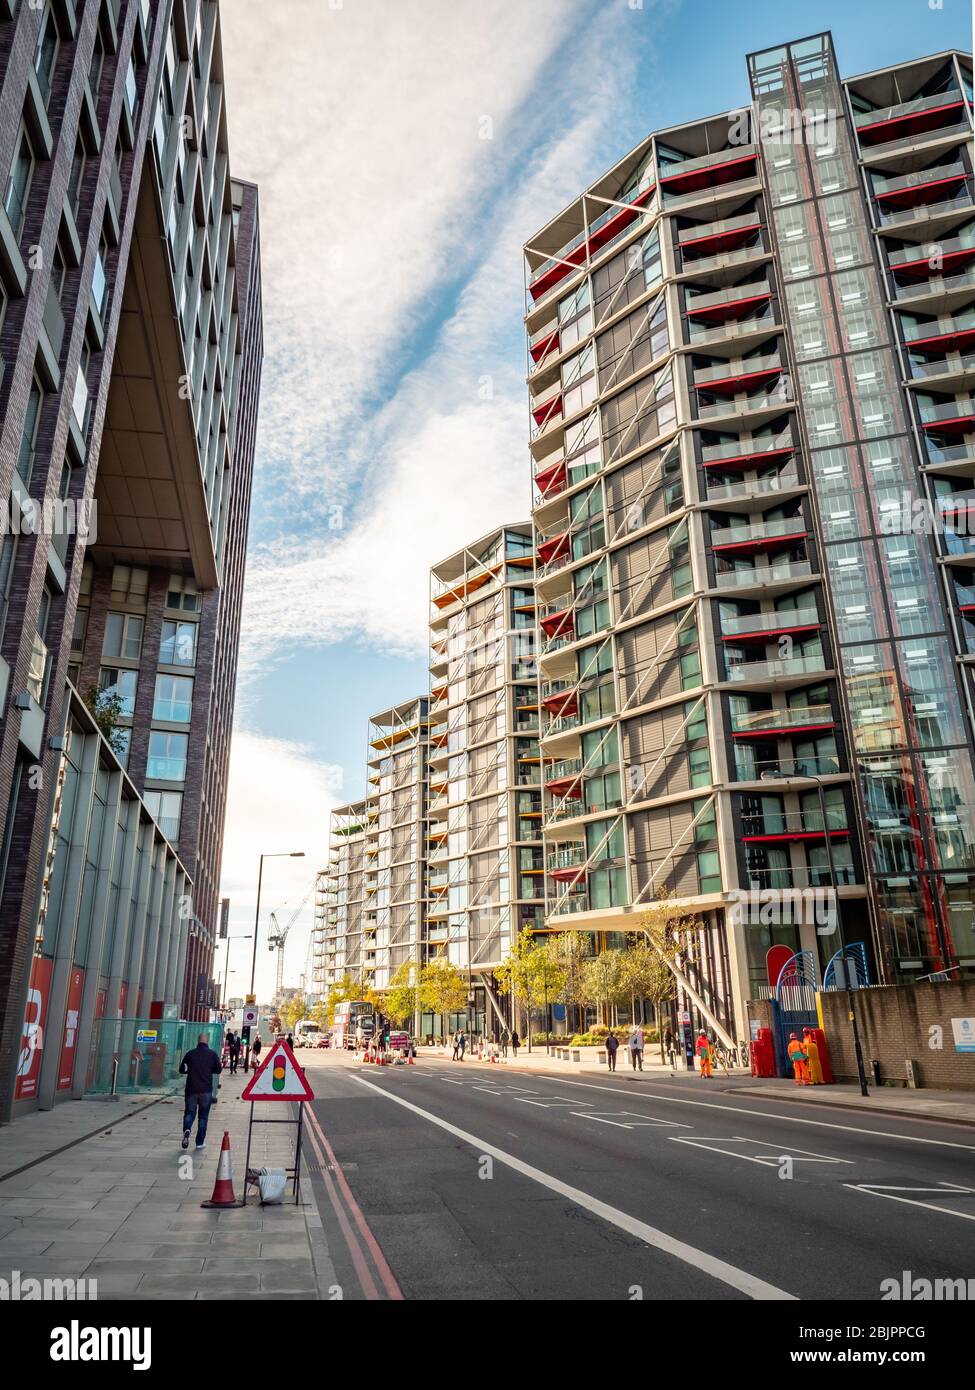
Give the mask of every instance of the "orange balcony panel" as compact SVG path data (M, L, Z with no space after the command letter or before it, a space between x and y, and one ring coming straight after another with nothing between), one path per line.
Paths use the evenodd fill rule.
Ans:
M858 133L861 145L881 144L911 134L916 134L935 129L945 123L945 115L964 106L960 94L957 99L948 101L943 104L920 111L892 116L874 123L858 126Z
M476 591L490 580L497 571L500 566L494 566L488 571L477 575L466 582L435 597L433 601L437 607L444 608Z
M748 155L730 159L725 162L683 172L678 171L670 175L660 174L660 183L666 186L666 192L673 194L685 194L739 180L747 176L747 171L744 166L751 165L753 172L757 156L753 153Z
M538 488L543 497L555 496L565 488L567 481L567 471L564 459L559 460L540 470L535 476L535 481Z

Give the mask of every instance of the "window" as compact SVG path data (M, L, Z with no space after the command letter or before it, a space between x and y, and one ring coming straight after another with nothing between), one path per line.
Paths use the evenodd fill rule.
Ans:
M125 96L130 115L134 122L138 106L138 98L136 76L134 64L130 57L127 70L125 85Z
M148 587L148 569L119 564L113 567L110 601L114 604L145 607Z
M112 733L112 746L122 766L127 769L131 742L132 728L127 726L117 726Z
M81 186L86 163L86 153L82 142L77 140L67 190L68 201L77 222L79 212Z
M59 44L59 37L53 14L49 6L45 13L39 34L37 47L35 52L34 65L36 75L43 99L46 105L50 94L52 80Z
M95 261L92 284L92 297L99 315L103 317L107 302L107 284L106 267L108 255L108 244L104 232L101 237L99 247Z
M89 71L88 80L91 93L97 107L104 61L104 53L100 36L96 35Z
M8 609L10 583L16 550L16 539L12 534L4 533L0 542L0 637L3 633Z
M26 208L34 166L34 157L31 145L26 132L22 126L19 140L10 173L4 200L5 209L13 230L15 238L19 241L23 228L26 215Z
M161 628L159 662L164 665L191 666L195 665L197 624L185 622L163 621Z
M133 670L110 668L102 668L99 673L99 690L110 698L117 697L119 702L119 713L130 717L134 715L137 691L138 673Z
M136 661L140 658L143 632L143 618L139 616L114 612L107 613L102 653L103 657L118 657Z
M187 677L157 674L152 719L171 722L189 722L191 715L193 688L193 678Z
M150 735L146 775L147 779L181 781L185 778L188 738L187 734L151 730Z
M29 483L31 477L39 422L44 394L36 374L32 379L22 431L21 440L17 463L17 469L23 482Z
M181 610L189 612L199 612L201 608L201 597L197 590L196 583L192 578L179 575L171 575L169 580L166 603L167 608Z
M177 841L179 834L182 803L182 793L147 790L144 796L145 803L165 836L171 841Z

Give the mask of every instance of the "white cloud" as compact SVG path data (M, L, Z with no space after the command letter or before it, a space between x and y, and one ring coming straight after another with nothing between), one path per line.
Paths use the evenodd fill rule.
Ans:
M283 925L308 892L316 874L327 862L329 810L340 803L340 768L316 762L302 744L238 729L232 738L221 892L231 900L231 937L253 934L260 855L303 850L305 857L265 859L261 899L261 923L257 957L258 997L269 998L274 986L275 957L267 948L268 913L275 909ZM289 935L286 947L286 984L296 985L304 962L314 911L313 896ZM229 993L242 994L249 980L253 939L231 946ZM226 957L226 945L219 943L215 969L222 980Z

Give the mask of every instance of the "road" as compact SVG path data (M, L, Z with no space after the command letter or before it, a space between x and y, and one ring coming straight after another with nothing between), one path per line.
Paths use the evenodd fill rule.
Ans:
M306 1134L305 1158L344 1298L471 1299L793 1299L878 1300L886 1279L975 1279L975 1129L755 1098L695 1078L559 1075L422 1056L415 1067L378 1068L306 1052L299 1054L317 1095Z

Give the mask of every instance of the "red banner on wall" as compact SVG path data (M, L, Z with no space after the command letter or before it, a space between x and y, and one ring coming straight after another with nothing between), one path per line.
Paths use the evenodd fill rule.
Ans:
M62 1040L57 1085L57 1090L65 1090L71 1087L76 1052L77 1038L85 974L83 970L76 967L72 970L69 985L64 1030Z
M15 1100L36 1097L44 1040L52 967L50 958L40 956L33 959L24 1017L15 1090Z

